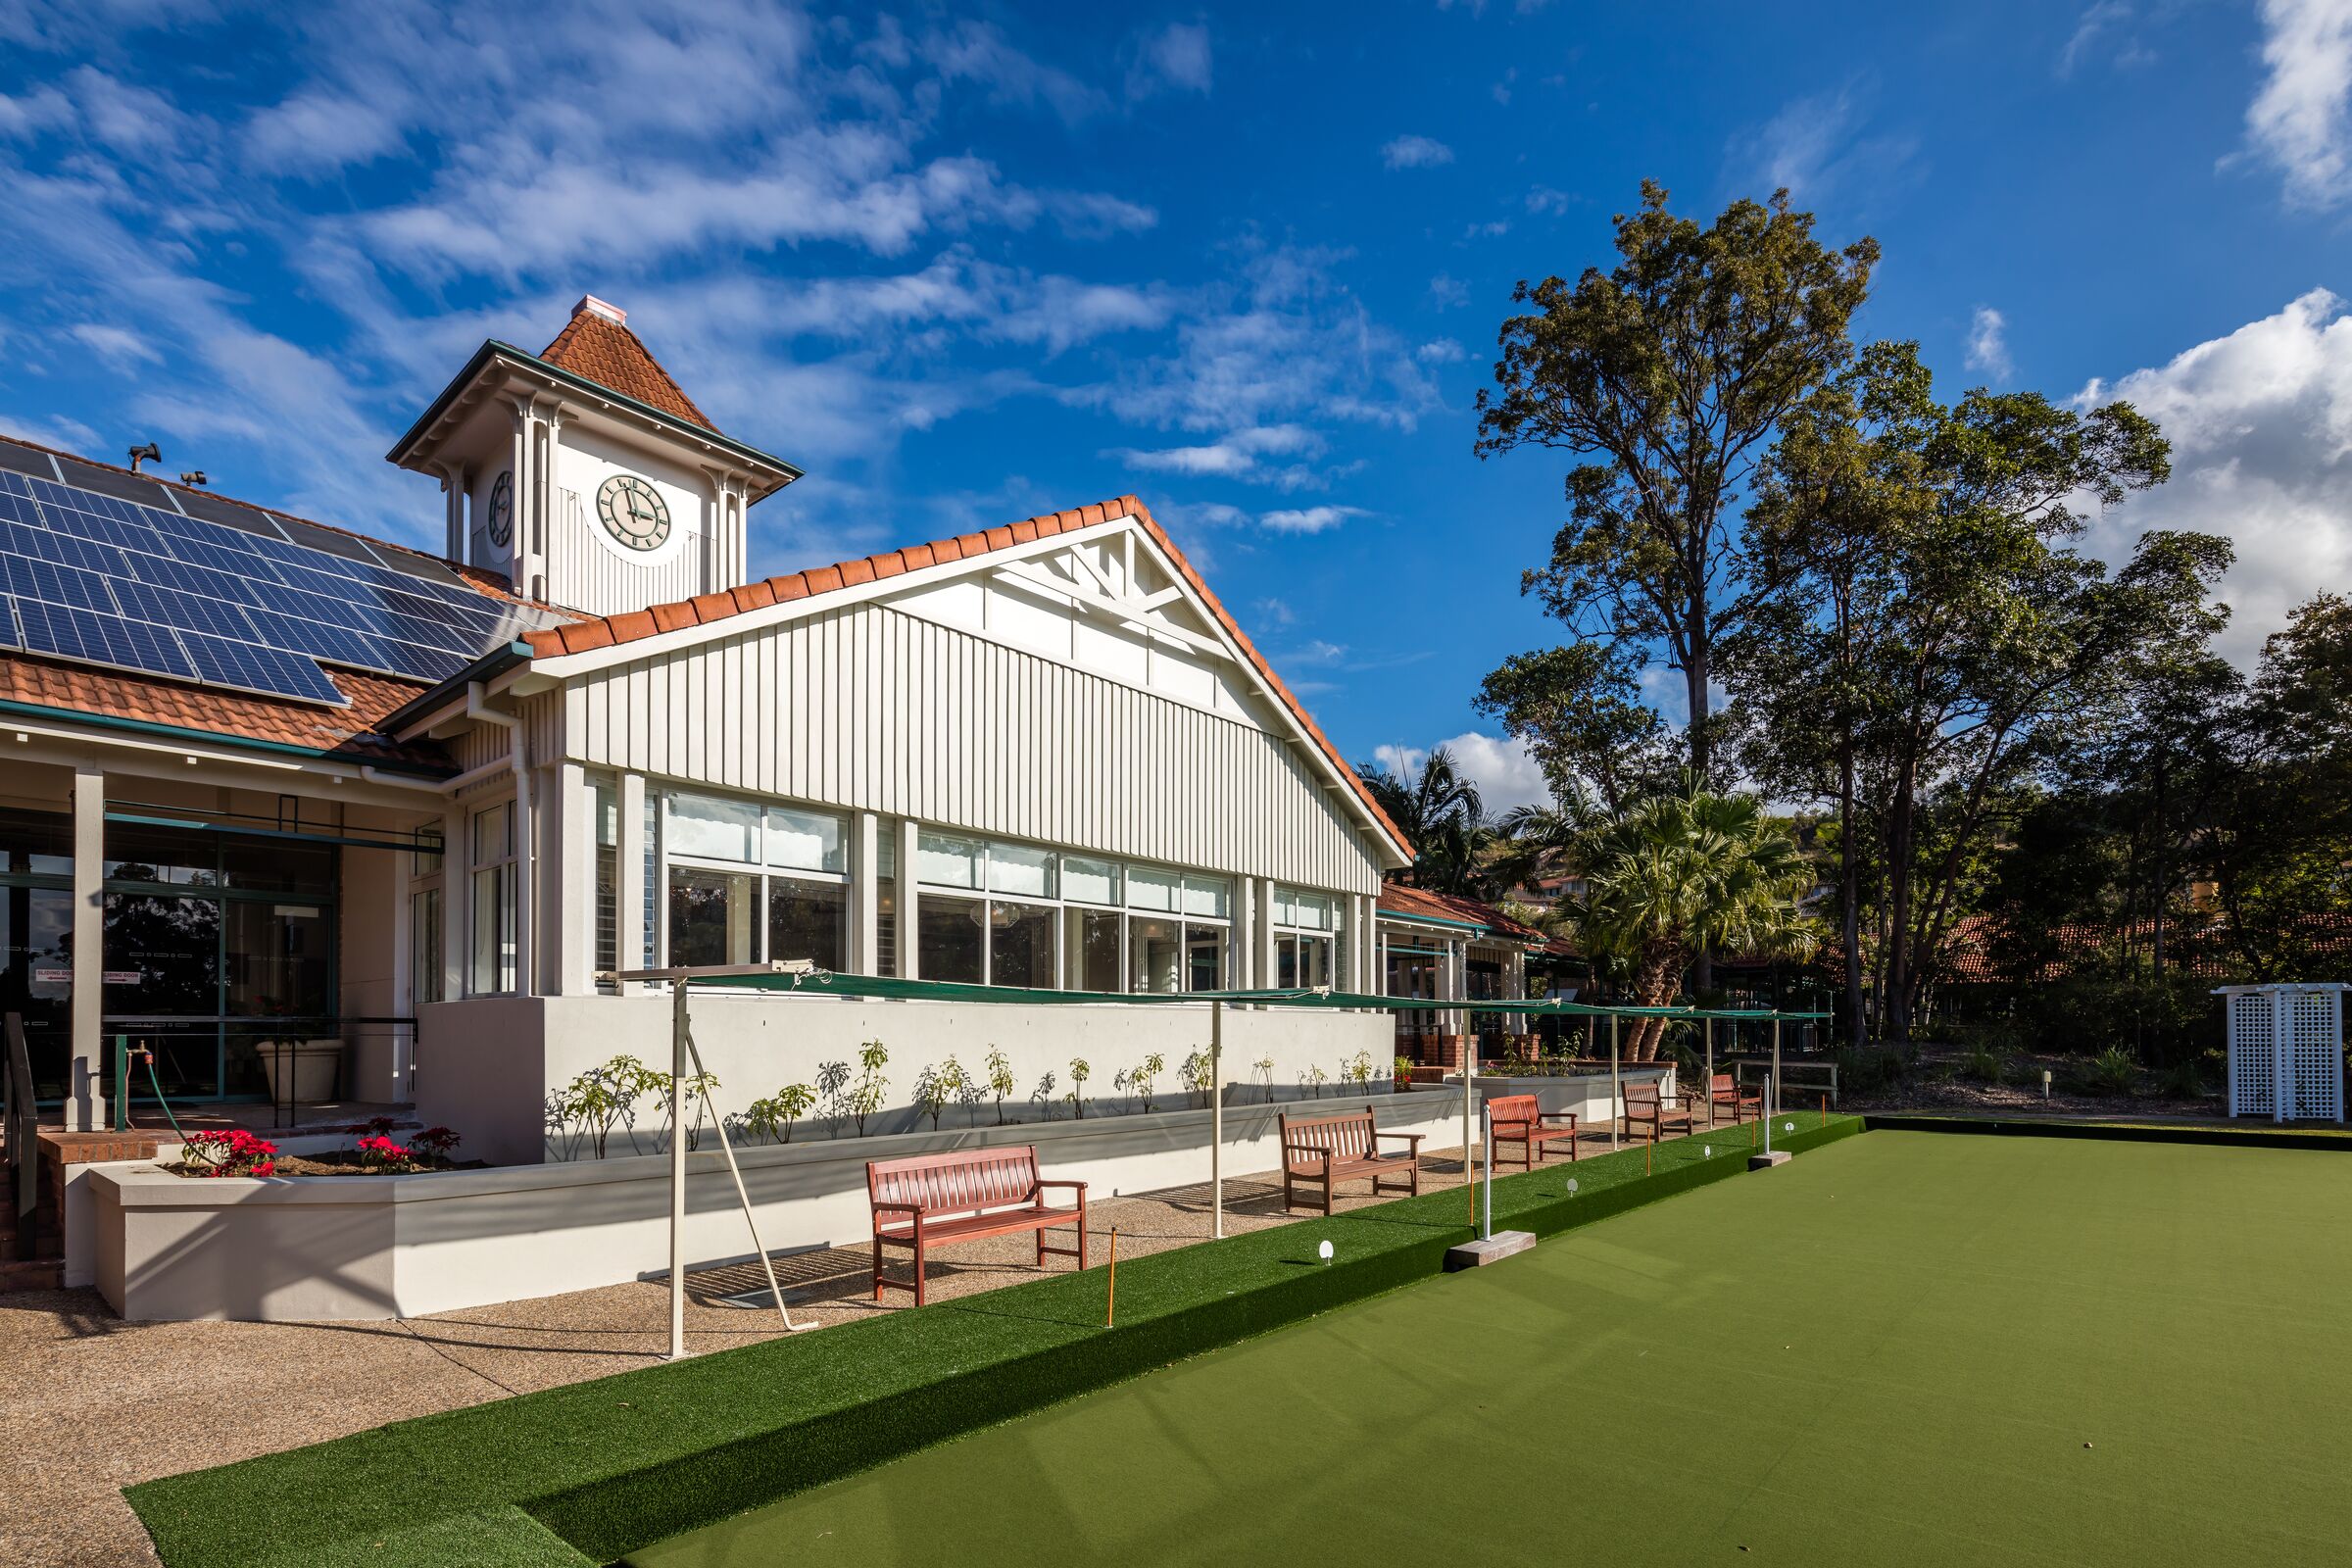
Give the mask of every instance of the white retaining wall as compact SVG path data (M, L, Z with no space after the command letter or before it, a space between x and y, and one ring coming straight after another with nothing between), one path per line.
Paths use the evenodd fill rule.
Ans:
M87 1167L95 1213L97 1286L126 1319L369 1319L417 1315L616 1284L664 1272L667 1258L668 1160L653 1155L388 1177L192 1180L138 1161ZM871 1234L862 1168L864 1160L969 1147L1036 1144L1044 1176L1089 1182L1089 1200L1206 1183L1211 1111L1197 1109L836 1140L819 1136L740 1152L763 1242L772 1251L864 1242ZM1276 1113L1329 1114L1370 1102L1384 1130L1424 1133L1426 1151L1459 1146L1459 1091L1425 1090L1226 1106L1224 1171L1233 1176L1278 1168ZM714 1140L690 1155L686 1255L695 1266L750 1255L751 1243Z
M1122 1103L1113 1077L1156 1051L1164 1057L1154 1106L1185 1104L1178 1068L1188 1054L1207 1048L1210 1019L1207 1004L1025 1005L799 997L711 991L691 998L693 1032L705 1065L720 1082L712 1097L722 1116L794 1083L815 1084L821 1063L843 1060L855 1071L862 1043L879 1039L890 1052L884 1111L867 1119L867 1133L914 1131L921 1121L910 1101L918 1073L955 1055L967 1074L983 1076L990 1047L1003 1050L1017 1085L1005 1112L1035 1125L1045 1114L1027 1096L1052 1072L1056 1096L1067 1095L1071 1058L1089 1061L1088 1099L1106 1112ZM629 997L491 998L429 1005L418 1010L416 1114L463 1134L462 1155L509 1165L565 1157L565 1142L548 1137L546 1100L579 1073L625 1054L666 1072L670 1054L671 1001L665 994ZM1252 1064L1270 1057L1273 1096L1305 1098L1310 1067L1331 1075L1322 1095L1335 1094L1342 1065L1362 1052L1385 1081L1396 1054L1390 1014L1227 1006L1222 1055L1229 1100L1268 1094ZM636 1148L651 1150L664 1112L651 1097L639 1110ZM818 1112L795 1139L829 1131ZM947 1126L965 1116L952 1107Z

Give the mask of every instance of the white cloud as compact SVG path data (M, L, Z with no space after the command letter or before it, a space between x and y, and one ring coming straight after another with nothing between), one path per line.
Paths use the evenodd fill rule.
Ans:
M1207 95L1212 89L1213 67L1211 41L1206 26L1195 24L1173 24L1148 36L1142 44L1129 78L1129 97L1141 99L1165 88Z
M1321 505L1305 509L1275 511L1262 514L1258 518L1259 526L1275 532L1313 534L1336 528L1352 518L1369 515L1363 509L1337 505Z
M2172 480L2093 520L2087 543L2110 562L2125 559L2141 532L2153 528L2190 529L2227 535L2239 557L2221 591L2234 612L2222 650L2241 666L2252 663L2266 635L2282 627L2288 611L2320 590L2352 591L2352 325L2344 299L2316 288L2276 314L2186 350L2165 365L2087 384L2075 401L2085 407L2124 399L2156 421L2173 445Z
M2155 57L2138 40L2131 26L2136 18L2133 5L2127 0L2097 0L2081 14L2076 27L2061 52L2055 72L2062 79L2070 76L2081 64L2110 39L2114 40L2112 63L2122 68L2149 63Z
M1486 813L1495 817L1521 805L1549 805L1552 799L1542 770L1519 739L1466 732L1436 743L1450 752L1457 769L1478 786ZM1401 777L1414 773L1425 763L1432 748L1385 745L1375 748L1374 757L1381 765Z
M1452 364L1467 360L1470 356L1467 350L1458 342L1448 337L1424 343L1415 352L1415 358L1426 364Z
M1866 133L1862 85L1850 85L1836 91L1790 101L1752 137L1734 141L1734 156L1768 189L1787 188L1804 204L1816 207L1846 196L1862 203L1907 177L1917 142L1906 135Z
M1547 186L1538 186L1531 189L1524 198L1528 213L1541 216L1558 216L1566 212L1575 199L1569 194Z
M1381 151L1384 166L1392 171L1437 167L1452 163L1455 157L1451 148L1432 138L1416 134L1405 134L1393 139L1384 145Z
M120 369L126 369L140 363L155 365L162 363L163 356L151 341L140 335L119 327L97 323L81 323L70 328L70 334Z
M1966 340L1965 366L1968 369L1983 372L1997 381L2009 379L2015 368L2005 340L2006 321L2001 312L1985 305L1975 309Z
M1434 306L1440 311L1467 304L1468 290L1466 283L1447 274L1441 273L1432 277L1428 286L1429 295Z
M1152 450L1115 449L1107 455L1150 471L1175 473L1190 477L1255 478L1283 479L1298 474L1295 482L1305 482L1307 476L1298 469L1270 470L1264 460L1270 457L1311 456L1323 449L1323 437L1296 422L1239 429L1212 443Z
M2248 132L2257 146L2283 173L2288 204L2310 210L2337 206L2352 190L2352 162L2347 153L2347 98L2352 95L2352 0L2263 0L2262 17L2265 33L2262 54L2269 75L2247 111Z

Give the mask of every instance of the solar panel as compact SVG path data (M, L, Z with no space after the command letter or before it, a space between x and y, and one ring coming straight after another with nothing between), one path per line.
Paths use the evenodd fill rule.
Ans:
M318 665L330 662L424 682L446 679L491 649L552 617L481 593L445 565L389 549L377 553L362 540L193 491L179 498L193 515L172 510L156 484L60 458L59 466L77 481L93 475L89 489L0 465L0 642L48 656L325 704L347 700Z
M245 532L274 538L279 537L279 532L271 516L257 509L207 493L182 490L175 495L182 510L192 516Z
M66 483L83 491L133 502L167 511L173 510L165 487L154 481L60 456L56 459L59 471Z
M0 468L46 478L56 478L55 467L47 453L0 440Z

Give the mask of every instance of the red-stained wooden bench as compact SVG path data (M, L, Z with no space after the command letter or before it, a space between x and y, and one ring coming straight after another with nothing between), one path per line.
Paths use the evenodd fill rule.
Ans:
M1380 1132L1371 1105L1361 1113L1320 1118L1296 1119L1285 1113L1278 1116L1284 1162L1285 1210L1298 1205L1294 1188L1300 1183L1320 1185L1322 1213L1330 1215L1337 1183L1369 1176L1375 1198L1383 1192L1382 1180L1394 1173L1408 1177L1410 1195L1419 1195L1418 1146L1424 1135ZM1382 1152L1378 1145L1383 1139L1403 1141L1409 1146L1402 1152Z
M1707 1097L1710 1127L1715 1124L1717 1105L1729 1102L1733 1109L1735 1126L1752 1114L1761 1115L1761 1091L1743 1088L1733 1073L1716 1073L1712 1077Z
M1629 1138L1637 1126L1647 1124L1650 1142L1660 1141L1668 1129L1679 1126L1687 1135L1695 1130L1690 1107L1670 1108L1665 1104L1659 1080L1626 1083L1622 1089L1625 1104L1625 1118Z
M1497 1148L1497 1164L1501 1163L1501 1154L1514 1145L1519 1148L1521 1168L1530 1170L1539 1163L1550 1143L1565 1143L1571 1162L1578 1158L1577 1132L1578 1115L1574 1112L1542 1112L1535 1094L1496 1097L1486 1103L1492 1134Z
M927 1249L933 1245L1030 1230L1036 1232L1037 1263L1042 1268L1048 1254L1071 1256L1084 1268L1087 1243L1086 1183L1041 1179L1033 1145L948 1152L866 1162L873 1230L874 1298L879 1301L886 1287L912 1291L917 1306L924 1304ZM911 1250L915 1276L911 1286L884 1279L884 1246ZM1047 1228L1070 1223L1077 1226L1076 1248L1048 1246ZM1053 1207L1045 1201L1045 1190L1064 1187L1075 1192L1075 1207Z

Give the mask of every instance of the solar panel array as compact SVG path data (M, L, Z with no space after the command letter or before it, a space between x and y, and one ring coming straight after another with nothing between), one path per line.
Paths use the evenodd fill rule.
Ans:
M347 702L319 665L328 663L429 682L444 680L520 631L549 623L550 616L483 594L442 564L210 496L193 497L201 516L128 498L144 491L169 502L172 494L140 478L92 467L107 492L54 481L0 466L0 648L329 706Z

